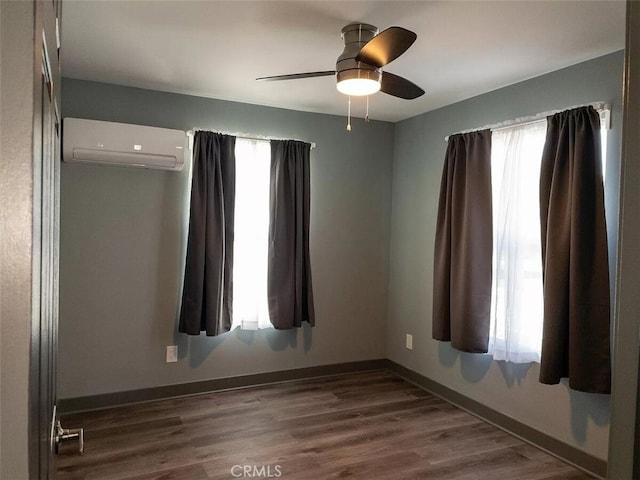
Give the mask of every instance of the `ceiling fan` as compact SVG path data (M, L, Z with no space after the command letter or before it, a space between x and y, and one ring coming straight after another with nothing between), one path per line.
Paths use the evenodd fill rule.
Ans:
M407 79L382 70L382 68L400 56L413 44L417 37L415 33L401 27L394 26L387 29L378 34L378 28L372 25L360 23L353 23L344 27L341 31L345 46L342 54L338 57L335 70L300 73L256 78L256 80L269 81L289 80L336 75L337 90L348 96L367 96L379 91L397 97L405 99L415 99L424 94L424 90Z

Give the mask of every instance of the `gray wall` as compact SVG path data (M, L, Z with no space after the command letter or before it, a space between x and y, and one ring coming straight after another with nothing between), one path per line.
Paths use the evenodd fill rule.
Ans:
M602 459L607 457L609 414L609 396L578 393L568 389L567 385L548 386L538 383L538 364L517 365L492 361L488 356L460 353L450 348L450 344L431 340L433 253L437 206L446 143L444 137L458 131L556 109L597 101L604 101L612 105L612 129L608 135L606 203L613 280L617 239L618 195L621 125L621 96L623 53L618 52L542 76L403 121L396 125L393 181L390 262L389 313L387 336L387 354L390 359L513 418ZM406 332L414 335L414 351L404 349Z
M63 164L61 192L61 281L58 398L68 398L255 373L385 357L390 206L394 124L354 120L352 133L346 133L344 118L66 79L63 85L63 117L79 117L188 130L194 127L310 141L317 144L311 155L311 255L317 326L293 331L232 332L216 338L190 337L175 332L187 214L188 167L182 173ZM165 345L179 344L179 363L165 364Z

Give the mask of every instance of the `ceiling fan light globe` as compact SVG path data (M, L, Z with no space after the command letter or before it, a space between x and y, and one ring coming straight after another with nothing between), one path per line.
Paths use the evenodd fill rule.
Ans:
M346 95L353 96L365 96L370 95L379 91L381 86L379 82L375 80L366 78L353 78L343 80L337 83L337 87L338 91Z

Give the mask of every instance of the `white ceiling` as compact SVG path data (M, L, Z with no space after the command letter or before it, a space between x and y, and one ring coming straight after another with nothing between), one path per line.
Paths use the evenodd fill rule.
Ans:
M378 93L371 97L371 119L398 121L467 98L624 48L625 2L616 0L602 1L296 1L89 0L64 0L62 21L63 76L298 110L345 115L347 99L335 89L335 80L331 77L275 82L255 82L255 77L321 70L332 70L343 46L339 31L346 24L357 21L376 25L381 30L396 24L418 33L418 39L406 53L386 67L388 71L408 78L426 91L424 97L409 101ZM364 101L354 100L353 115L364 116Z

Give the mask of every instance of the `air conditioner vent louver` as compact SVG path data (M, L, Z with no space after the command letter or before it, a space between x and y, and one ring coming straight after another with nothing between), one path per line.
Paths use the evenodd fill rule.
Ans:
M188 149L187 138L184 131L154 127L74 118L65 118L63 128L63 158L65 162L179 171L183 168L186 153Z

